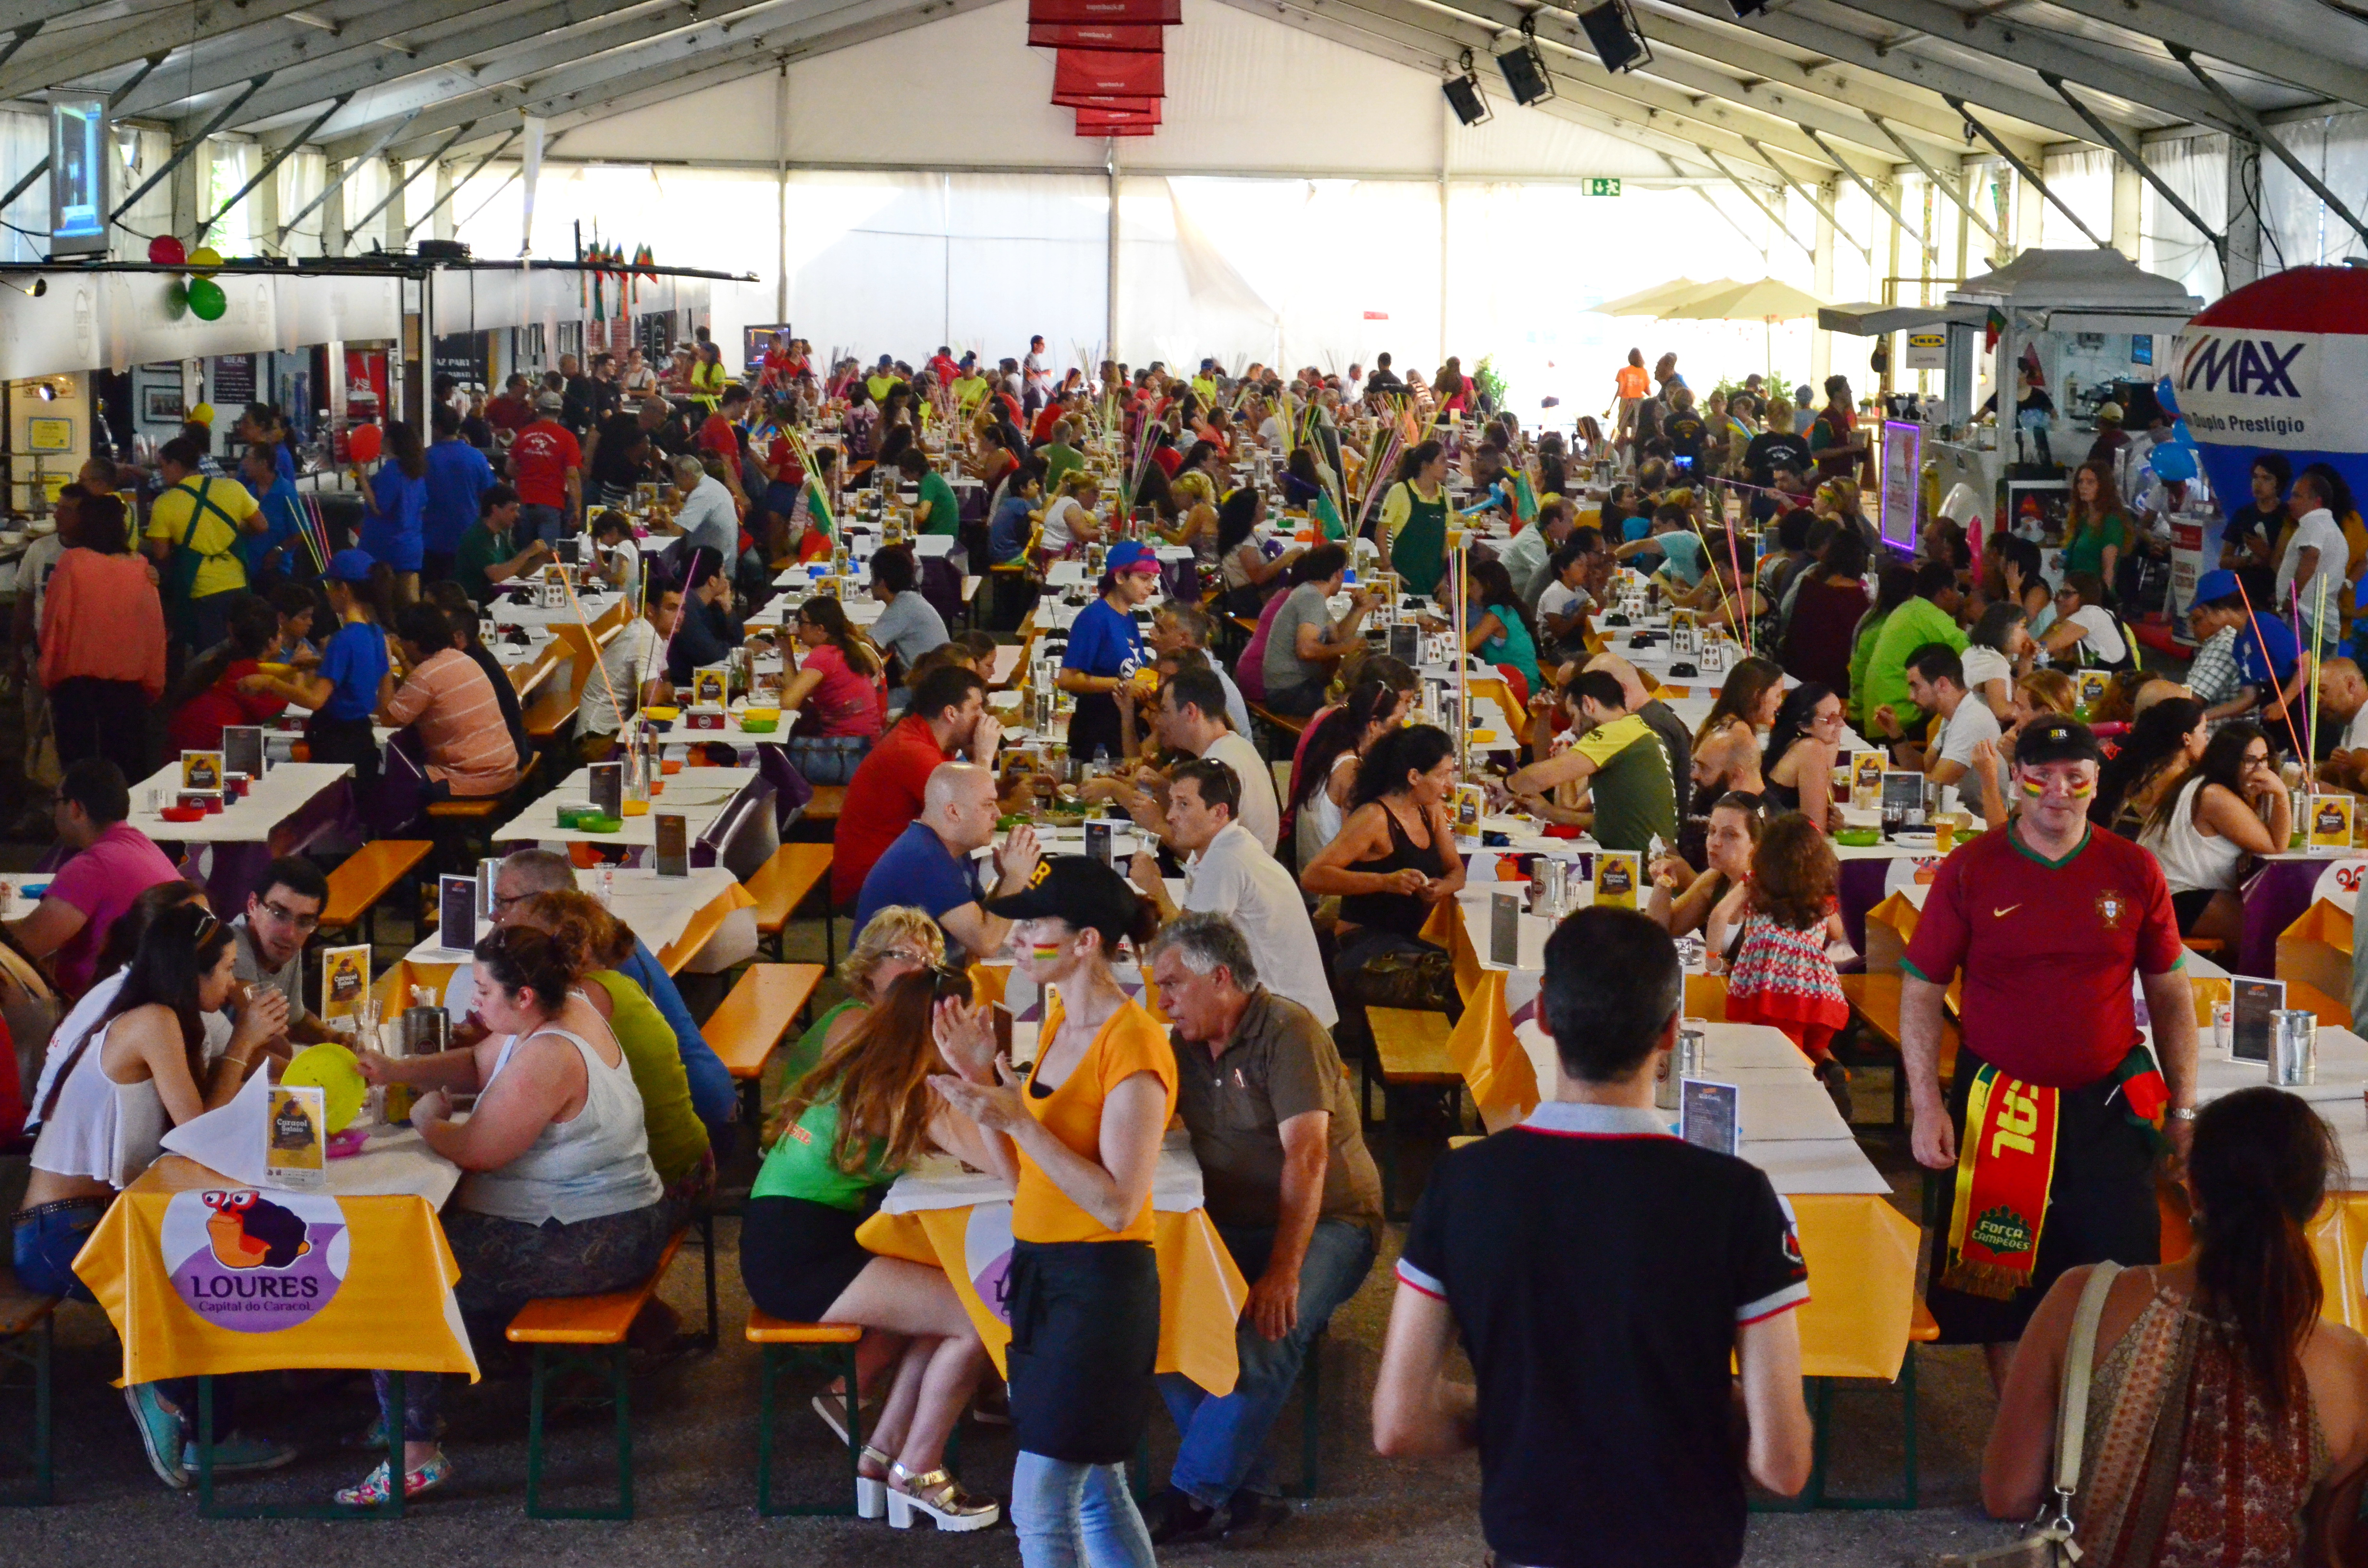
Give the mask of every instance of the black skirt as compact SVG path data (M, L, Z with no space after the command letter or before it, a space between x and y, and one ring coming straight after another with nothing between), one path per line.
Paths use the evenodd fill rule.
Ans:
M380 774L380 751L370 718L342 720L316 711L307 722L304 732L309 757L312 762L347 765L354 767L358 785L373 785Z
M1947 1243L1954 1203L1955 1171L1932 1173L1941 1195L1933 1241L1927 1301L1940 1327L1941 1344L2001 1343L2018 1340L2035 1309L2057 1278L2073 1267L2110 1260L2130 1267L2160 1262L2160 1215L2155 1187L2156 1150L2151 1132L2129 1120L2123 1097L2111 1076L2084 1087L2059 1091L2056 1153L2032 1282L2004 1301L1941 1286L1940 1280L1949 1263ZM1961 1045L1951 1092L1951 1117L1962 1141L1971 1082L1985 1062Z
M1068 734L1069 754L1080 766L1093 763L1097 750L1106 751L1110 762L1116 763L1123 758L1123 741L1119 710L1113 695L1097 692L1077 695Z
M1008 1311L1012 1337L1007 1357L1010 1405L1020 1449L1068 1463L1115 1464L1130 1460L1143 1439L1157 1396L1154 1378L1160 1324L1160 1288L1153 1248L1144 1242L1035 1243L1016 1242L1008 1275Z
M742 1275L752 1303L778 1320L803 1323L818 1322L874 1257L854 1239L867 1214L861 1210L846 1210L799 1198L768 1197L746 1200L739 1240Z

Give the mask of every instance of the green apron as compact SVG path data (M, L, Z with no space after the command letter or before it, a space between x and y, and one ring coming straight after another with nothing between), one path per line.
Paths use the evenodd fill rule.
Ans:
M211 511L232 529L234 551L240 526L210 496L211 478L201 478L194 489L186 482L170 488L189 494L192 499L190 520L183 538L174 548L165 575L165 600L174 633L184 642L193 642L198 634L192 591L197 575L208 555L192 547L195 531L206 512Z
M1391 565L1409 593L1427 597L1433 591L1445 571L1447 499L1443 488L1437 499L1427 502L1407 483L1410 505L1407 519L1391 544Z

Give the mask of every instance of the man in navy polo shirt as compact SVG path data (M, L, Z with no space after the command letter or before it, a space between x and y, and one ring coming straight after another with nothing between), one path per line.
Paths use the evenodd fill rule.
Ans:
M989 957L1005 944L1012 922L986 912L973 856L991 843L999 809L993 774L968 762L939 764L928 778L920 816L880 856L864 880L855 915L859 932L882 909L896 905L920 908L939 924L951 946L975 960ZM1039 858L1033 829L1025 824L1014 828L995 858L999 877L992 897L1010 896L1024 889Z
M1409 1225L1372 1410L1376 1449L1389 1456L1480 1451L1483 1530L1498 1568L1732 1568L1741 1558L1746 1525L1746 1475L1781 1494L1796 1494L1810 1473L1812 1432L1802 1392L1796 1307L1808 1300L1808 1279L1788 1213L1764 1174L1745 1161L1676 1140L1653 1092L1674 1047L1683 987L1679 961L1669 936L1640 913L1600 906L1568 917L1546 943L1542 1009L1563 1068L1557 1093L1522 1125L1452 1153L1438 1165ZM1460 1336L1477 1377L1476 1387L1446 1381L1447 1353ZM1732 1358L1738 1368L1748 1437L1736 1432Z

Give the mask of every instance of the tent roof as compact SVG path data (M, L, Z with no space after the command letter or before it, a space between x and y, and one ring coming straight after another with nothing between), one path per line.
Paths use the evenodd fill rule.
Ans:
M2258 136L2287 121L2368 105L2368 27L2336 0L2244 0L2242 26L2229 25L2227 0L1797 0L1737 22L1726 0L1633 0L1652 59L1622 75L1604 72L1571 12L1505 0L1223 0L1401 64L1452 74L1462 60L1511 47L1531 20L1558 94L1541 109L1653 149L1676 174L1717 176L1774 190L1787 178L1821 180L1846 168L1875 178L1990 150L1970 135L1969 113L2012 155L2037 168L2043 148L2069 141L2102 146L2199 128ZM166 122L176 134L250 132L273 148L302 139L339 160L381 152L401 158L482 153L500 146L532 114L559 131L917 28L986 0L0 0L0 97L75 86L113 95L119 118Z

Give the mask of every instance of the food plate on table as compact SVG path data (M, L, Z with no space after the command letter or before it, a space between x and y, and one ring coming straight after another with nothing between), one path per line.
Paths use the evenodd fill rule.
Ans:
M1937 840L1934 833L1928 830L1904 830L1894 835L1894 841L1901 846L1914 848L1930 848L1935 846Z

